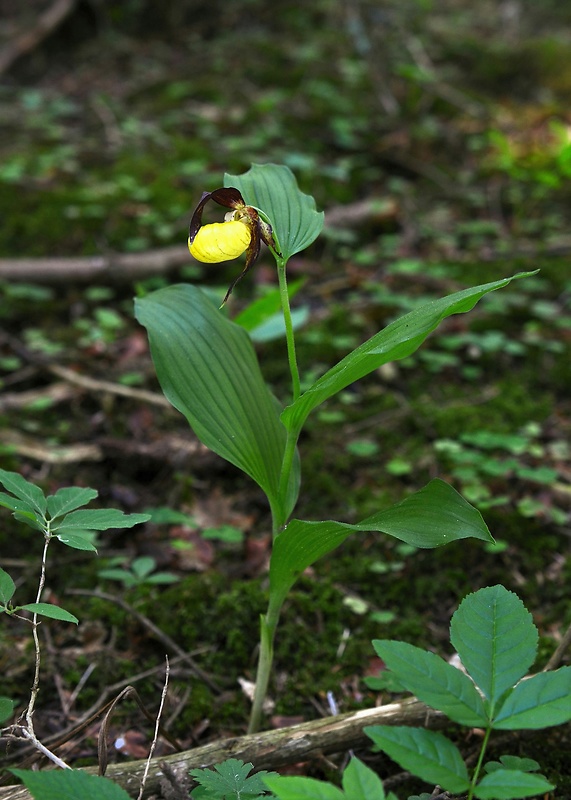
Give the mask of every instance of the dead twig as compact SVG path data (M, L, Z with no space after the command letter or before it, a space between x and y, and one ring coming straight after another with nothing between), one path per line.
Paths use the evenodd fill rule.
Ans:
M0 259L0 280L19 282L33 282L45 284L78 284L106 281L112 283L126 283L154 275L163 274L189 264L192 259L185 244L140 253L116 254L83 257ZM328 228L352 227L369 222L382 221L397 216L398 210L395 201L389 198L378 198L372 197L344 206L333 207L325 213L325 223Z
M32 27L27 28L0 52L0 75L6 72L18 58L30 52L48 37L50 33L58 27L70 14L76 6L77 0L57 0L43 13L37 17L36 24Z
M554 652L542 671L548 671L556 669L560 666L565 652L571 644L571 624L570 624Z

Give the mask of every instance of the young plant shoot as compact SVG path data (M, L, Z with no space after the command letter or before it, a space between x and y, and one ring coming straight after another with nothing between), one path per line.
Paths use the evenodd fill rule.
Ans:
M188 248L198 260L214 264L246 253L246 264L223 298L224 305L235 285L251 268L264 242L275 259L292 387L290 403L281 409L263 379L253 345L245 329L228 320L199 287L188 285L169 286L136 300L136 317L147 329L156 373L166 397L187 419L202 443L250 476L266 494L272 518L273 548L270 564L270 592L268 610L261 620L260 652L249 731L258 730L271 671L274 638L283 602L298 576L316 560L335 549L353 532L380 531L416 547L431 548L469 537L488 542L493 540L479 512L446 483L437 479L399 503L356 522L291 519L299 491L301 470L297 446L301 431L310 413L331 397L388 362L410 356L446 317L471 310L483 296L530 272L467 289L423 305L389 325L345 357L302 392L286 272L289 258L308 247L320 234L325 216L316 210L314 199L300 191L292 173L285 165L254 165L243 176L225 175L223 188L204 193L191 219ZM210 199L231 210L224 222L201 226L204 206Z

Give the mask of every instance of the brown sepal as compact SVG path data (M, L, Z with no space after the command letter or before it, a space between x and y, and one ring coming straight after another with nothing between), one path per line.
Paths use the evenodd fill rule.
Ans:
M193 213L189 227L189 241L191 245L202 223L202 215L204 207L209 200L213 200L224 207L236 209L246 207L242 196L238 189L231 187L217 189L211 192L204 192L200 200Z

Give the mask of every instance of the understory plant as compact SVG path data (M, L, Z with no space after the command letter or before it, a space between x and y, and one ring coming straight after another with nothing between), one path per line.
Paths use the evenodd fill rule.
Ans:
M481 731L481 745L475 766L470 773L458 747L440 732L409 726L374 725L364 729L378 750L382 750L409 773L454 795L466 795L468 800L514 800L544 794L556 788L538 771L541 766L532 759L507 754L486 763L485 756L493 731L537 730L566 723L571 719L571 666L527 676L537 654L538 632L530 614L518 597L500 584L482 589L465 597L452 617L450 629L451 642L460 660L457 667L434 653L404 642L385 640L372 641L377 654L383 660L386 670L379 678L367 680L374 687L408 690L427 705L446 714L451 721ZM304 776L284 776L263 772L248 778L251 766L231 758L214 768L192 770L191 775L200 785L191 794L192 800L234 800L245 797L272 797L285 800L397 800L393 792L386 795L380 776L354 756L342 775L342 787ZM434 794L424 794L408 800L429 800Z
M482 589L464 598L451 620L450 639L459 657L462 669L454 666L435 654L404 642L375 639L373 646L389 671L389 677L429 706L443 712L455 723L482 730L481 746L475 767L470 774L459 750L446 736L435 731L407 726L370 726L364 730L377 747L412 774L453 794L467 794L467 799L504 800L534 796L551 791L555 787L536 771L540 766L530 759L502 755L498 761L484 762L492 731L539 730L571 721L571 667L565 665L557 670L526 675L537 656L538 634L530 613L518 597L500 584Z
M41 488L28 481L20 474L0 469L0 483L6 491L0 493L0 506L10 509L15 519L36 531L44 538L40 558L40 574L34 602L15 606L13 599L16 592L16 584L9 574L0 567L0 612L24 621L31 625L35 656L34 677L27 706L19 721L2 731L2 736L26 738L59 766L66 767L65 763L44 747L36 736L34 729L34 710L40 687L41 655L39 628L42 617L77 624L79 619L60 606L41 600L46 586L48 549L55 540L77 550L97 552L94 540L97 532L120 528L129 528L150 518L149 514L127 514L117 509L88 509L82 508L98 496L98 491L85 487L62 487L55 494L46 496ZM0 698L0 723L12 715L13 703L9 698Z
M250 338L243 328L229 320L205 292L194 285L171 285L136 300L136 318L147 328L154 365L165 396L186 417L199 439L209 448L251 477L266 495L271 514L273 541L270 563L268 607L260 622L260 648L249 732L259 729L272 665L274 640L282 605L298 576L318 559L336 548L353 532L383 532L415 547L430 548L471 537L490 542L491 536L479 512L445 482L437 478L399 503L356 522L292 519L300 487L301 467L297 444L309 413L345 388L389 362L410 356L446 317L471 310L482 297L529 272L460 291L438 300L432 300L393 322L349 354L315 381L303 380L298 365L286 270L288 259L314 242L323 227L323 214L316 211L314 199L300 191L290 170L283 165L253 165L245 175L224 175L224 187L204 193L191 219L188 247L197 259L214 264L246 253L246 264L223 298L224 305L236 283L250 270L264 241L275 260L291 381L291 397L282 405L266 385ZM210 200L228 209L224 221L202 225L203 211Z

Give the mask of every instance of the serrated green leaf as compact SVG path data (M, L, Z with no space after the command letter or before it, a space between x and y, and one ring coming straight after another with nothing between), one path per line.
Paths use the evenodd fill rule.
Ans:
M20 609L30 611L39 615L54 619L78 624L79 620L74 615L62 608L53 604L39 602L41 603L32 603L17 607Z
M6 490L14 495L19 499L27 502L38 512L43 515L46 511L47 503L45 496L41 489L23 478L20 474L0 469L0 482Z
M17 769L12 769L13 774L20 778L35 800L77 800L87 798L91 800L131 800L126 791L110 780L75 770L28 771Z
M425 304L396 320L348 355L321 377L281 414L285 426L295 432L300 431L309 413L323 402L351 384L391 361L402 359L414 353L430 333L449 315L469 312L485 294L506 286L513 280L535 274L534 272L527 272L455 293L436 301Z
M324 212L317 212L314 198L300 191L294 175L287 166L271 164L253 164L248 172L238 175L224 174L224 187L236 187L241 193L246 203L264 212L269 219L281 253L286 260L309 246L321 232L324 222Z
M63 487L54 494L47 497L47 510L52 519L72 511L87 504L98 496L98 492L92 488L72 487Z
M74 531L78 529L97 530L101 531L110 529L129 528L150 520L150 514L128 514L116 509L75 510L68 514L59 522L52 527L58 536L63 532Z
M346 800L384 800L385 796L384 788L381 780L377 774L356 757L353 757L346 768L343 773L342 782L343 789L345 793Z
M364 728L365 734L371 738L375 745L388 755L402 767L428 783L438 784L449 792L458 793L465 791L469 785L467 768L457 747L440 733L423 729L404 726L369 726Z
M216 800L234 800L234 799L258 797L267 791L264 781L265 777L277 774L263 771L248 777L254 765L234 758L230 758L214 766L214 769L190 769L190 775L200 784L203 791L195 791L192 796L198 798L216 798Z
M460 724L475 727L485 727L489 723L483 701L474 684L470 678L435 654L404 642L385 640L374 640L372 644L376 652L403 685L419 699L431 707L442 711L452 720Z
M549 792L556 787L550 783L542 776L516 770L504 770L495 771L485 775L477 785L475 791L475 796L481 800L515 800L519 798L531 797Z
M571 720L571 666L565 666L555 671L540 673L520 682L509 695L501 707L494 721L494 728L504 730L529 729L539 729L565 723Z
M15 704L13 700L9 698L4 696L0 696L0 724L12 716Z
M505 692L524 676L535 659L537 647L538 633L531 616L518 596L499 585L482 589L465 597L450 621L451 642L456 649L464 666L489 701L494 705Z
M224 316L199 288L187 285L178 285L162 289L136 301L136 315L139 322L147 328L156 372L165 396L186 417L199 439L209 448L242 470L259 484L282 519L287 519L296 500L299 487L299 463L294 471L288 498L285 504L279 496L279 479L287 433L279 419L279 410L263 379L253 347L247 333Z
M487 772L493 772L499 769L517 770L525 772L534 772L539 770L540 766L538 762L533 759L510 755L505 755L500 757L500 761L498 762L494 761L488 762L484 765L484 770Z
M344 793L338 788L331 784L313 778L294 776L272 776L264 779L264 783L273 793L278 800L346 800Z
M351 533L372 531L385 533L417 547L434 547L464 538L471 537L489 541L491 536L479 512L471 506L451 486L436 478L418 492L411 495L401 502L358 523L352 524L329 520L316 522L297 520L292 520L275 540L270 562L270 577L271 595L275 603L281 603L303 570L341 544Z
M16 588L13 580L9 574L0 567L0 603L4 606L6 606L13 596Z

